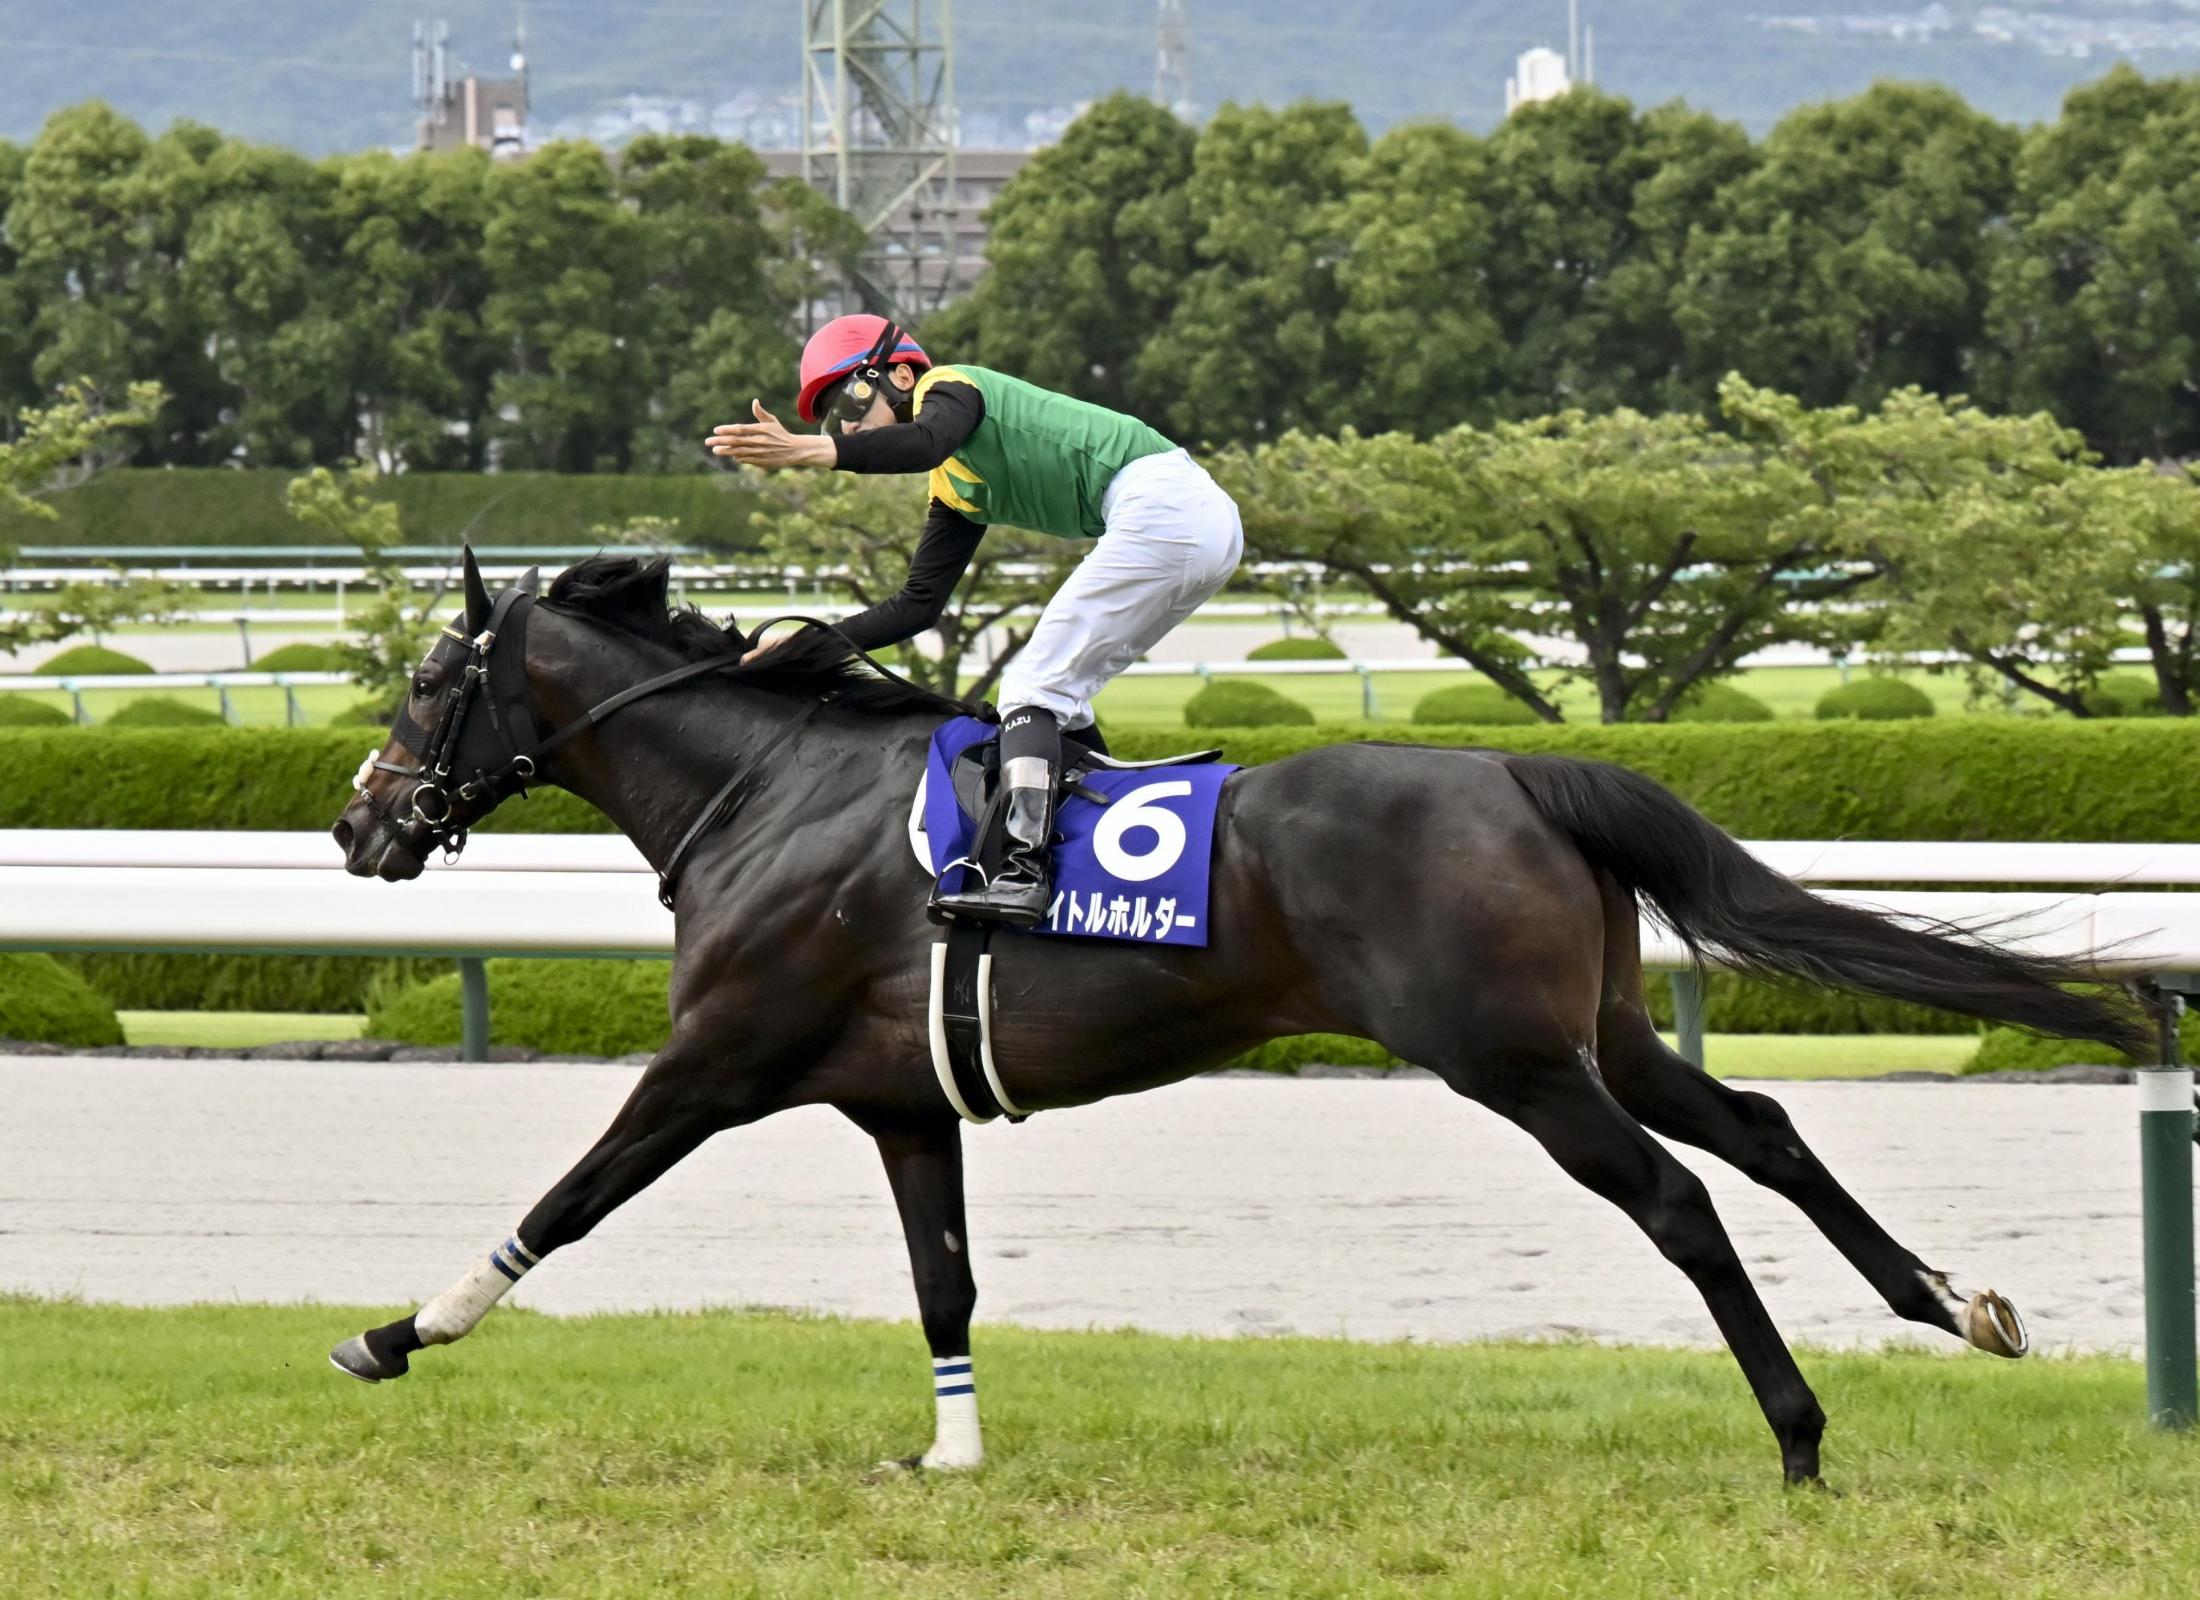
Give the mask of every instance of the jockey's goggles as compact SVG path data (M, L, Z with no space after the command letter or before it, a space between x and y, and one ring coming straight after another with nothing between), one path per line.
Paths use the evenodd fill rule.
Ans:
M872 350L835 384L828 402L821 410L820 432L832 437L844 433L848 425L866 419L874 399L883 393L899 419L907 418L909 399L885 376L889 359L902 342L902 330L888 320Z

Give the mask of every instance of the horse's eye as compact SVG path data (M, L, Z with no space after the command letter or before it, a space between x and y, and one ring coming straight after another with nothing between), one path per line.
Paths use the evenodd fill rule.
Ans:
M424 677L414 680L413 691L415 697L424 699L430 697L433 691L433 685L429 679Z

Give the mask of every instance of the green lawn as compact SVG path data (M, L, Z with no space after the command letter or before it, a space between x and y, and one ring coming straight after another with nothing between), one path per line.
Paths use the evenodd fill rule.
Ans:
M1853 1078L1900 1070L1959 1071L1977 1046L1975 1036L1905 1035L1843 1036L1713 1035L1706 1040L1707 1065L1716 1077L1800 1079ZM119 1014L128 1042L134 1045L185 1045L241 1049L302 1040L360 1038L366 1019L356 1014L124 1011Z
M147 1046L194 1046L245 1049L268 1044L312 1040L346 1040L361 1037L365 1021L364 1015L264 1012L173 1012L118 1011L128 1044Z
M1783 1489L1769 1435L1725 1354L1567 1345L1426 1347L1283 1338L1230 1341L982 1328L975 1342L992 1460L973 1476L866 1479L874 1461L919 1450L930 1435L928 1368L914 1327L726 1313L560 1320L500 1309L464 1347L426 1352L405 1381L367 1388L332 1372L322 1352L393 1308L215 1306L140 1310L0 1297L8 1401L0 1428L0 1570L9 1596L772 1596L1266 1596L1923 1597L1927 1600L2189 1596L2200 1582L2200 1441L2146 1430L2138 1365L2107 1357L2001 1363L1962 1354L1806 1354L1803 1362L1828 1412L1827 1493Z

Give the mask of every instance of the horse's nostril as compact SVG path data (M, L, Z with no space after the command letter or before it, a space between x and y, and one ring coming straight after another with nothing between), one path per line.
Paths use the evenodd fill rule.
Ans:
M354 839L354 831L349 821L339 820L331 830L332 837L342 851L348 856L351 851Z

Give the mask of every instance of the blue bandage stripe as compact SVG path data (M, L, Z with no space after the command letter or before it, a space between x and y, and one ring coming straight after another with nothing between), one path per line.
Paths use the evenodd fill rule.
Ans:
M934 1360L935 1376L964 1375L972 1371L972 1363L967 1357L957 1360Z
M521 1272L508 1265L499 1253L493 1253L489 1259L490 1264L510 1281L516 1284L522 1276Z
M514 1236L506 1242L505 1249L512 1259L524 1270L530 1269L539 1263L539 1259L518 1242Z
M936 1397L944 1397L956 1395L974 1394L974 1383L962 1383L950 1385L936 1385Z

